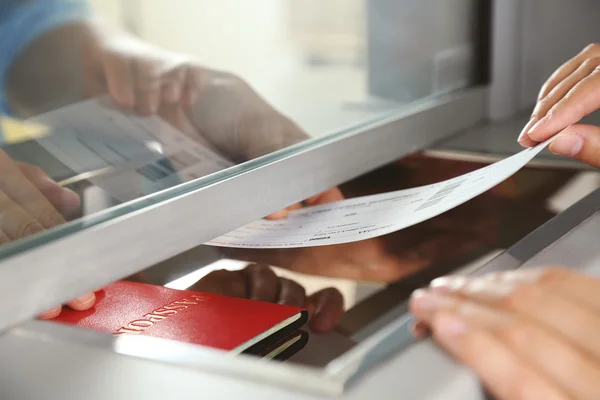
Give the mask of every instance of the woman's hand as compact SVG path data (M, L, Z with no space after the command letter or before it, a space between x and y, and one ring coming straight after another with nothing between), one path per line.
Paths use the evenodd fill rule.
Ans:
M515 271L470 278L462 277L447 277L434 280L428 289L416 291L410 301L410 309L418 321L418 333L423 335L425 327L431 331L435 340L455 357L474 371L494 396L500 400L535 400L600 399L600 296L600 280L561 268Z
M188 289L203 292L287 305L307 308L309 315L309 325L315 332L324 333L332 331L339 322L344 311L344 303L342 294L335 288L327 288L307 296L304 288L294 281L279 277L266 265L253 264L240 271L217 270L207 275Z
M537 104L530 120L521 133L518 140L523 146L530 147L555 135L560 134L550 145L548 149L557 154L574 158L600 168L600 128L595 126L578 124L581 119L600 108L600 44L592 44L587 47L578 55L561 66L549 79L544 85L539 95Z

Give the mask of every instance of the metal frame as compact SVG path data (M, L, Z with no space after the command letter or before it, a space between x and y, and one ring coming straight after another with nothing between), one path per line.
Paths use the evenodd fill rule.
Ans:
M366 393L402 391L407 398L423 398L460 393L456 398L483 399L483 395L475 377L443 356L431 341L415 343L408 331L410 319L403 311L407 304L399 303L401 317L396 317L377 332L324 368L312 368L289 364L275 364L245 357L231 358L222 352L197 346L150 337L115 337L45 322L33 321L11 330L0 338L0 350L8 357L15 357L13 363L1 365L0 382L2 387L12 393L27 380L27 398L37 398L42 391L63 398L67 392L74 399L81 390L90 390L86 380L113 367L130 379L112 378L111 385L103 384L87 394L90 399L103 398L117 387L121 394L136 388L137 394L144 393L147 399L164 398L160 385L138 385L133 376L158 376L170 384L166 389L172 398L176 394L201 390L205 393L219 393L221 397L244 395L248 399L276 399L284 397L299 400L317 399L308 393L331 395L339 394L353 381L398 349L404 349L402 353L378 370L378 377L368 375L357 385L350 388L343 398L352 399L364 398ZM597 190L545 224L500 255L471 273L477 275L520 268L543 251L589 223L595 223L600 209L600 190ZM82 380L76 380L70 384L64 383L73 380L62 367L81 369ZM54 372L36 373L38 369L46 367L48 361L58 366L59 382ZM21 373L31 368L35 369L31 375ZM267 382L278 387L266 387L260 385ZM590 237L590 242L598 241L596 237ZM432 379L418 379L426 375Z
M427 101L405 112L342 135L332 135L330 139L303 150L189 193L100 224L8 257L0 262L0 292L5 300L0 303L0 331L31 318L56 304L60 304L85 292L135 273L295 202L360 175L483 121L486 114L486 88L475 88L443 99ZM240 203L240 193L244 194Z
M491 58L491 82L488 115L493 120L501 120L512 116L522 111L521 99L522 71L522 20L523 0L494 0L492 13Z

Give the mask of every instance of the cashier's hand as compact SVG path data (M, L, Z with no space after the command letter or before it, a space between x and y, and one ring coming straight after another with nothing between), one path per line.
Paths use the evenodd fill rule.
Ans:
M532 118L523 130L518 140L523 146L530 147L551 137L558 134L557 138L551 143L549 149L554 153L577 159L596 167L600 167L600 128L595 126L579 124L579 120L600 108L600 44L591 44L575 57L564 64L550 77L541 90Z
M418 325L421 335L428 326L436 341L455 357L476 373L494 397L500 400L544 400L600 399L600 320L600 280L561 268L547 268L536 270L514 271L474 278L448 277L433 281L429 289L416 291L410 301L411 312L422 322Z
M240 271L219 270L210 273L188 289L203 292L275 303L307 308L309 315L309 324L312 330L319 333L325 333L333 330L340 320L344 310L343 296L337 289L331 288L324 289L308 296L302 286L291 280L278 277L269 266L253 264Z
M134 110L141 115L159 114L164 118L196 140L237 162L252 159L309 139L308 135L291 120L278 112L256 93L245 81L234 75L201 67L192 57L164 50L125 33L99 24L92 31L84 64L86 94L91 97L108 93L122 108ZM344 199L339 189L335 188L305 200L305 205L316 205ZM300 203L268 216L273 219L284 218L290 210L303 207Z

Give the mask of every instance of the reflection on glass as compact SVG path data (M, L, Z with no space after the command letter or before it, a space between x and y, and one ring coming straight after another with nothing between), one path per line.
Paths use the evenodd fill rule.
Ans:
M2 127L3 223L0 240L7 243L63 224L66 220L80 217L222 171L235 165L381 115L420 98L468 86L472 81L476 7L469 0L454 0L440 24L437 13L429 12L445 2L336 1L326 3L270 0L252 4L237 0L218 2L183 0L165 3L130 1L0 0L0 31L4 39L0 67L0 108ZM328 200L340 198L337 192L323 197ZM433 24L438 29L429 31L423 27Z
M575 170L525 168L508 180L490 191L438 217L396 233L369 240L339 245L296 249L258 250L217 248L202 246L153 267L129 279L179 288L275 302L288 302L294 299L309 309L312 317L307 328L312 333L305 347L288 360L292 363L320 367L345 354L357 345L407 313L406 302L412 291L427 284L440 275L476 269L556 214L550 204L573 201L573 192L566 194L564 188L573 188L573 182L580 180ZM482 163L442 159L415 154L340 186L344 195L349 198L428 184L480 168ZM390 342L388 351L410 343L412 339L407 331ZM582 194L588 189L581 187L572 191ZM597 179L588 185L598 187Z

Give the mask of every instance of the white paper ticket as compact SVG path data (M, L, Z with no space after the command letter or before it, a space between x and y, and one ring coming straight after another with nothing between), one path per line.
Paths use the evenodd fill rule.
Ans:
M403 229L432 218L460 205L499 184L523 167L549 144L551 139L533 148L529 148L503 160L469 173L441 182L425 186L381 194L350 199L324 205L307 208L291 212L286 219L277 221L265 220L256 221L206 243L213 246L243 248L296 248L339 244L363 240L387 234Z

